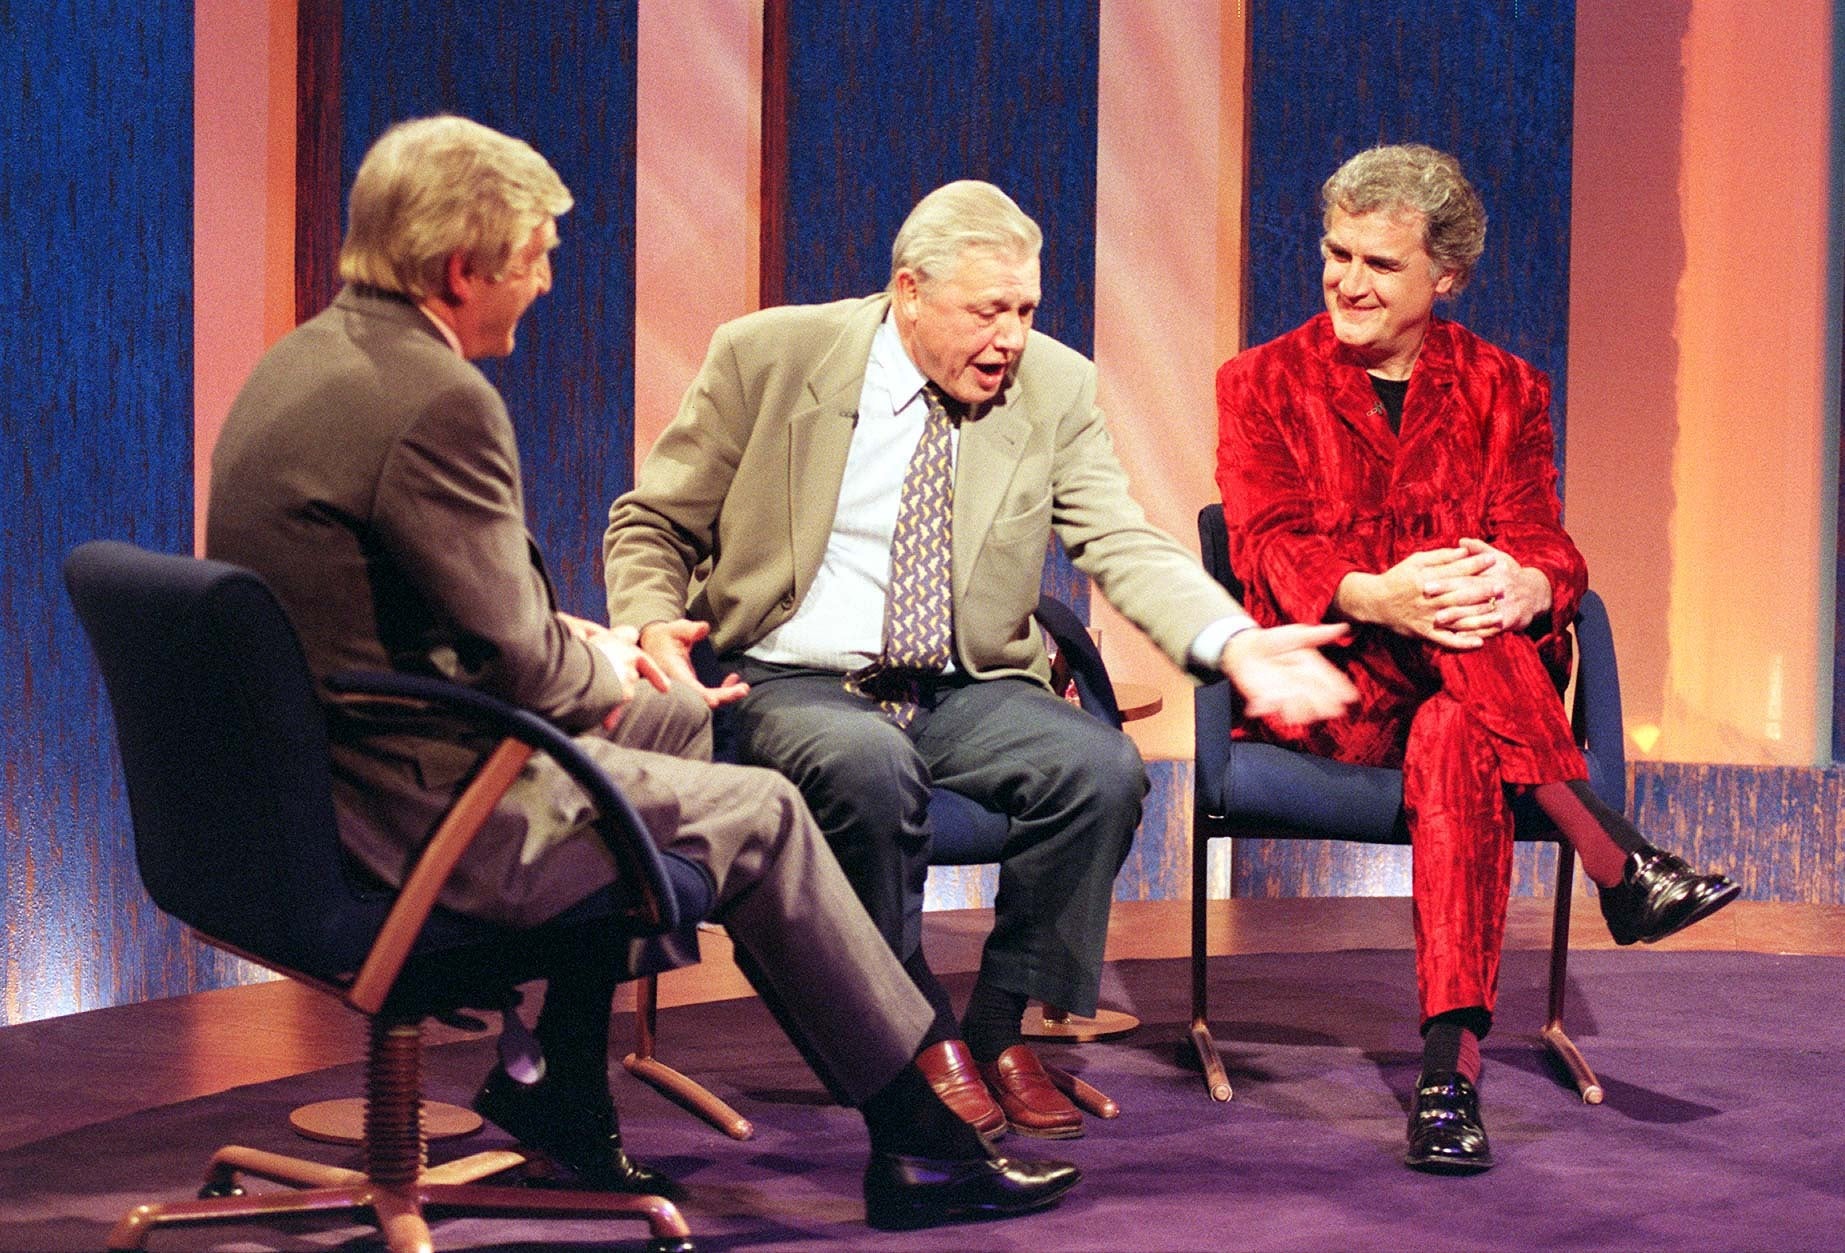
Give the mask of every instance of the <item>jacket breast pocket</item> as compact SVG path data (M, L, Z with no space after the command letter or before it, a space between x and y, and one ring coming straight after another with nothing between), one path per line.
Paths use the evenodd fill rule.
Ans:
M1048 496L1021 511L1001 517L994 522L989 531L989 543L1001 545L1013 544L1032 539L1034 536L1047 537L1050 523L1051 501Z

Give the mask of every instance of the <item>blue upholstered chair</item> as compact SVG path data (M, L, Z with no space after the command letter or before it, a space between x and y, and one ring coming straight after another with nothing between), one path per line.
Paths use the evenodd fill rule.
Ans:
M109 691L133 823L138 869L153 902L207 942L321 990L368 1018L369 1031L363 1171L232 1145L213 1154L199 1200L136 1207L110 1235L111 1249L139 1249L153 1228L333 1210L369 1211L394 1253L432 1248L424 1212L645 1219L656 1253L693 1248L676 1207L658 1197L532 1190L476 1182L526 1163L523 1152L498 1149L427 1168L420 1079L421 1022L430 1015L511 1005L515 984L545 975L556 952L582 950L571 937L591 936L619 955L625 936L656 935L688 928L710 905L711 885L702 868L656 848L628 803L566 736L536 717L463 687L399 674L355 673L329 681L345 700L379 700L440 710L500 738L435 833L400 893L379 887L347 865L336 832L324 715L293 628L261 579L237 567L101 541L79 547L65 563L65 580ZM549 753L584 789L602 814L598 829L621 863L620 881L537 929L510 929L454 914L433 903L447 874L533 751ZM303 1190L244 1196L240 1174Z
M1408 845L1409 838L1402 811L1402 778L1400 770L1349 765L1267 744L1231 739L1241 702L1231 683L1219 680L1196 691L1191 965L1192 1011L1190 1034L1213 1099L1229 1101L1231 1088L1208 1024L1206 966L1207 859L1209 840L1223 837L1325 839L1383 845ZM1591 788L1613 811L1625 810L1626 782L1618 670L1606 609L1592 590L1584 596L1574 628L1577 658L1572 722L1589 767ZM1572 1078L1585 1102L1600 1103L1604 1090L1564 1027L1569 924L1575 873L1575 853L1527 797L1514 806L1517 840L1555 843L1558 847L1549 974L1548 1015L1540 1036ZM1204 565L1221 584L1240 597L1242 586L1229 565L1223 507L1217 503L1200 510L1198 525Z
M1053 685L1060 692L1073 691L1083 709L1119 729L1122 719L1114 689L1095 643L1075 613L1057 599L1045 595L1036 610L1036 618L1054 646ZM623 1059L629 1071L729 1136L743 1141L754 1133L749 1121L715 1094L659 1059L656 1053L657 982L652 976L637 981L636 1050ZM934 835L931 864L950 866L980 865L998 862L1009 830L1006 816L954 791L939 787L932 790L928 809ZM1078 1104L1099 1117L1114 1117L1119 1108L1110 1098L1072 1074L1047 1064L1047 1073ZM708 646L695 649L694 663L706 683L720 679L716 659ZM717 757L733 761L736 755L727 741L725 721L720 715ZM1063 1013L1058 1007L1047 1006L1041 1010L1047 1031L1054 1033Z

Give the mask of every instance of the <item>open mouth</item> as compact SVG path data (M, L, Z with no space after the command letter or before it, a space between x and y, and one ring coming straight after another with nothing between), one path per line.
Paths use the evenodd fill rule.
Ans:
M972 367L981 382L988 388L995 388L1003 381L1007 367L1005 362L973 362Z

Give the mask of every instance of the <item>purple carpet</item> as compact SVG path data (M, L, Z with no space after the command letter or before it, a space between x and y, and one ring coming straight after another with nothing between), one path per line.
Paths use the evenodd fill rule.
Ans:
M1237 1095L1230 1105L1212 1104L1180 1043L1187 1012L1183 961L1111 965L1103 1000L1139 1013L1146 1024L1130 1039L1064 1051L1064 1060L1121 1102L1121 1119L1091 1123L1084 1140L1051 1144L1008 1136L1004 1151L1073 1159L1087 1179L1060 1207L1022 1219L890 1236L866 1229L857 1189L865 1142L857 1115L831 1106L754 1000L670 1010L662 1016L662 1054L706 1081L756 1122L756 1139L740 1144L720 1137L616 1070L628 1144L690 1186L684 1209L702 1249L1038 1250L1616 1249L1625 1250L1845 1250L1845 959L1721 953L1590 952L1573 958L1571 1029L1609 1091L1604 1106L1586 1107L1552 1069L1534 1038L1541 1016L1542 954L1508 954L1498 1029L1485 1046L1484 1113L1500 1167L1480 1177L1453 1179L1417 1175L1400 1166L1407 1097L1417 1063L1411 955L1401 950L1231 957L1212 961L1213 1022ZM133 1202L188 1196L211 1149L228 1140L310 1156L339 1153L295 1139L283 1120L297 1103L358 1092L358 1068L342 1067L138 1114L0 1154L0 1250L98 1249L112 1222ZM641 1248L644 1227L447 1219L435 1228L442 1249ZM155 1249L377 1248L371 1237L333 1218L159 1233ZM464 1102L492 1056L485 1038L430 1051L430 1095ZM490 1131L443 1152L469 1152L496 1139Z

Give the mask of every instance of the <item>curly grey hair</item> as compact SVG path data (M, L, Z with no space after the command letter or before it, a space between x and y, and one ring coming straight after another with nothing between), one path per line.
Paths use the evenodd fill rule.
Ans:
M1453 156L1422 144L1382 145L1358 153L1342 165L1322 186L1323 222L1329 227L1334 208L1353 215L1404 208L1418 211L1425 217L1424 246L1439 269L1455 275L1450 296L1464 288L1484 250L1487 218L1479 196Z

